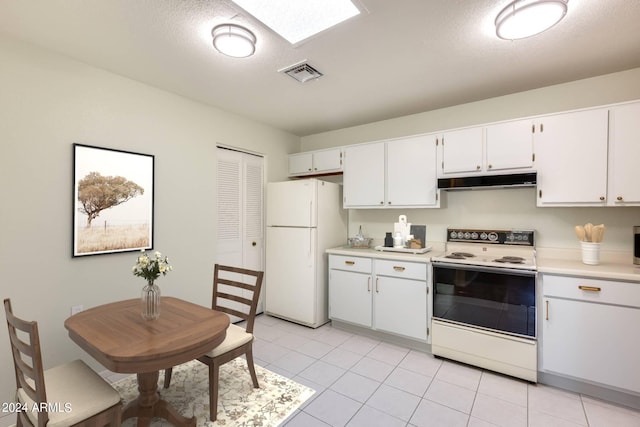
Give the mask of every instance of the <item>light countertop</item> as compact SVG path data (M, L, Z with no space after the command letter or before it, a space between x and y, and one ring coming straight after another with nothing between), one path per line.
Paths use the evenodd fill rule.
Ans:
M600 264L596 265L589 265L582 263L581 250L577 249L536 248L536 262L538 272L543 273L577 276L593 278L617 280L631 281L640 283L640 265L634 265L632 253L628 252L600 251Z
M580 249L546 248L536 248L536 259L537 271L541 273L584 277L597 279L620 280L640 283L640 265L634 265L632 254L628 252L602 251L600 255L600 265L589 265L582 263L581 253ZM381 251L372 248L366 249L359 249L343 246L327 249L325 253L348 256L357 256L380 259L388 259L404 261L429 263L434 256L441 256L445 250L445 244L441 242L427 242L427 246L432 247L431 251L421 254Z
M343 246L327 249L325 253L337 255L357 256L380 259L387 259L411 262L419 262L428 263L431 261L431 257L444 252L444 243L438 242L427 242L425 246L433 248L430 251L423 254L417 254L400 252L382 251L376 250L372 247L367 249L363 249L351 248L347 246Z

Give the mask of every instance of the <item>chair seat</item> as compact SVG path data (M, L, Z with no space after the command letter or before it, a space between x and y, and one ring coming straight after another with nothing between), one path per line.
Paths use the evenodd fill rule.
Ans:
M59 427L72 425L103 411L119 403L121 398L118 392L112 387L98 374L80 360L75 361L45 370L44 375L46 387L46 394L49 405L54 407L48 409L49 419L48 427ZM16 392L19 402L27 405L29 409L27 415L33 424L37 426L37 412L31 411L35 404L21 388Z
M244 328L232 324L231 323L226 331L226 336L224 341L206 355L213 358L226 353L247 343L253 339L253 334L247 332Z

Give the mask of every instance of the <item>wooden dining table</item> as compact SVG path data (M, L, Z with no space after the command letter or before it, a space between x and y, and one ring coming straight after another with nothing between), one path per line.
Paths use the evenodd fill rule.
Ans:
M207 353L224 341L230 321L226 314L173 297L161 297L161 316L155 320L146 320L141 316L140 298L106 304L83 311L68 318L64 324L73 341L109 370L119 373L136 373L140 394L124 408L122 419L137 417L137 426L148 426L153 418L163 418L177 426L195 426L195 417L188 418L182 415L166 401L161 398L158 389L159 371L194 359Z

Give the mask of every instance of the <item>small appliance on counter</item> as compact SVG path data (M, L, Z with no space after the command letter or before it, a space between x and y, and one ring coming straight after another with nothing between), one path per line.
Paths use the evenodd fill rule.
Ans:
M386 233L385 244L377 247L373 248L380 251L389 251L411 253L425 253L432 249L426 246L426 225L413 225L407 222L407 215L400 215L398 221L394 225L394 229L393 233L389 232Z

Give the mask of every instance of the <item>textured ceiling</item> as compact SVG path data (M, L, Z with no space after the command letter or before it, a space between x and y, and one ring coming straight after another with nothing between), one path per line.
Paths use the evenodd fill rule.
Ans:
M293 47L229 0L1 0L0 5L0 33L58 52L81 61L302 136L391 118L628 69L640 67L640 0L570 0L567 18L552 29L535 37L518 41L505 41L495 37L493 23L497 14L510 0L357 0L366 12ZM212 48L210 29L221 22L235 22L249 27L259 37L255 56L242 59L227 58ZM304 85L276 71L305 59L325 75L318 80Z

